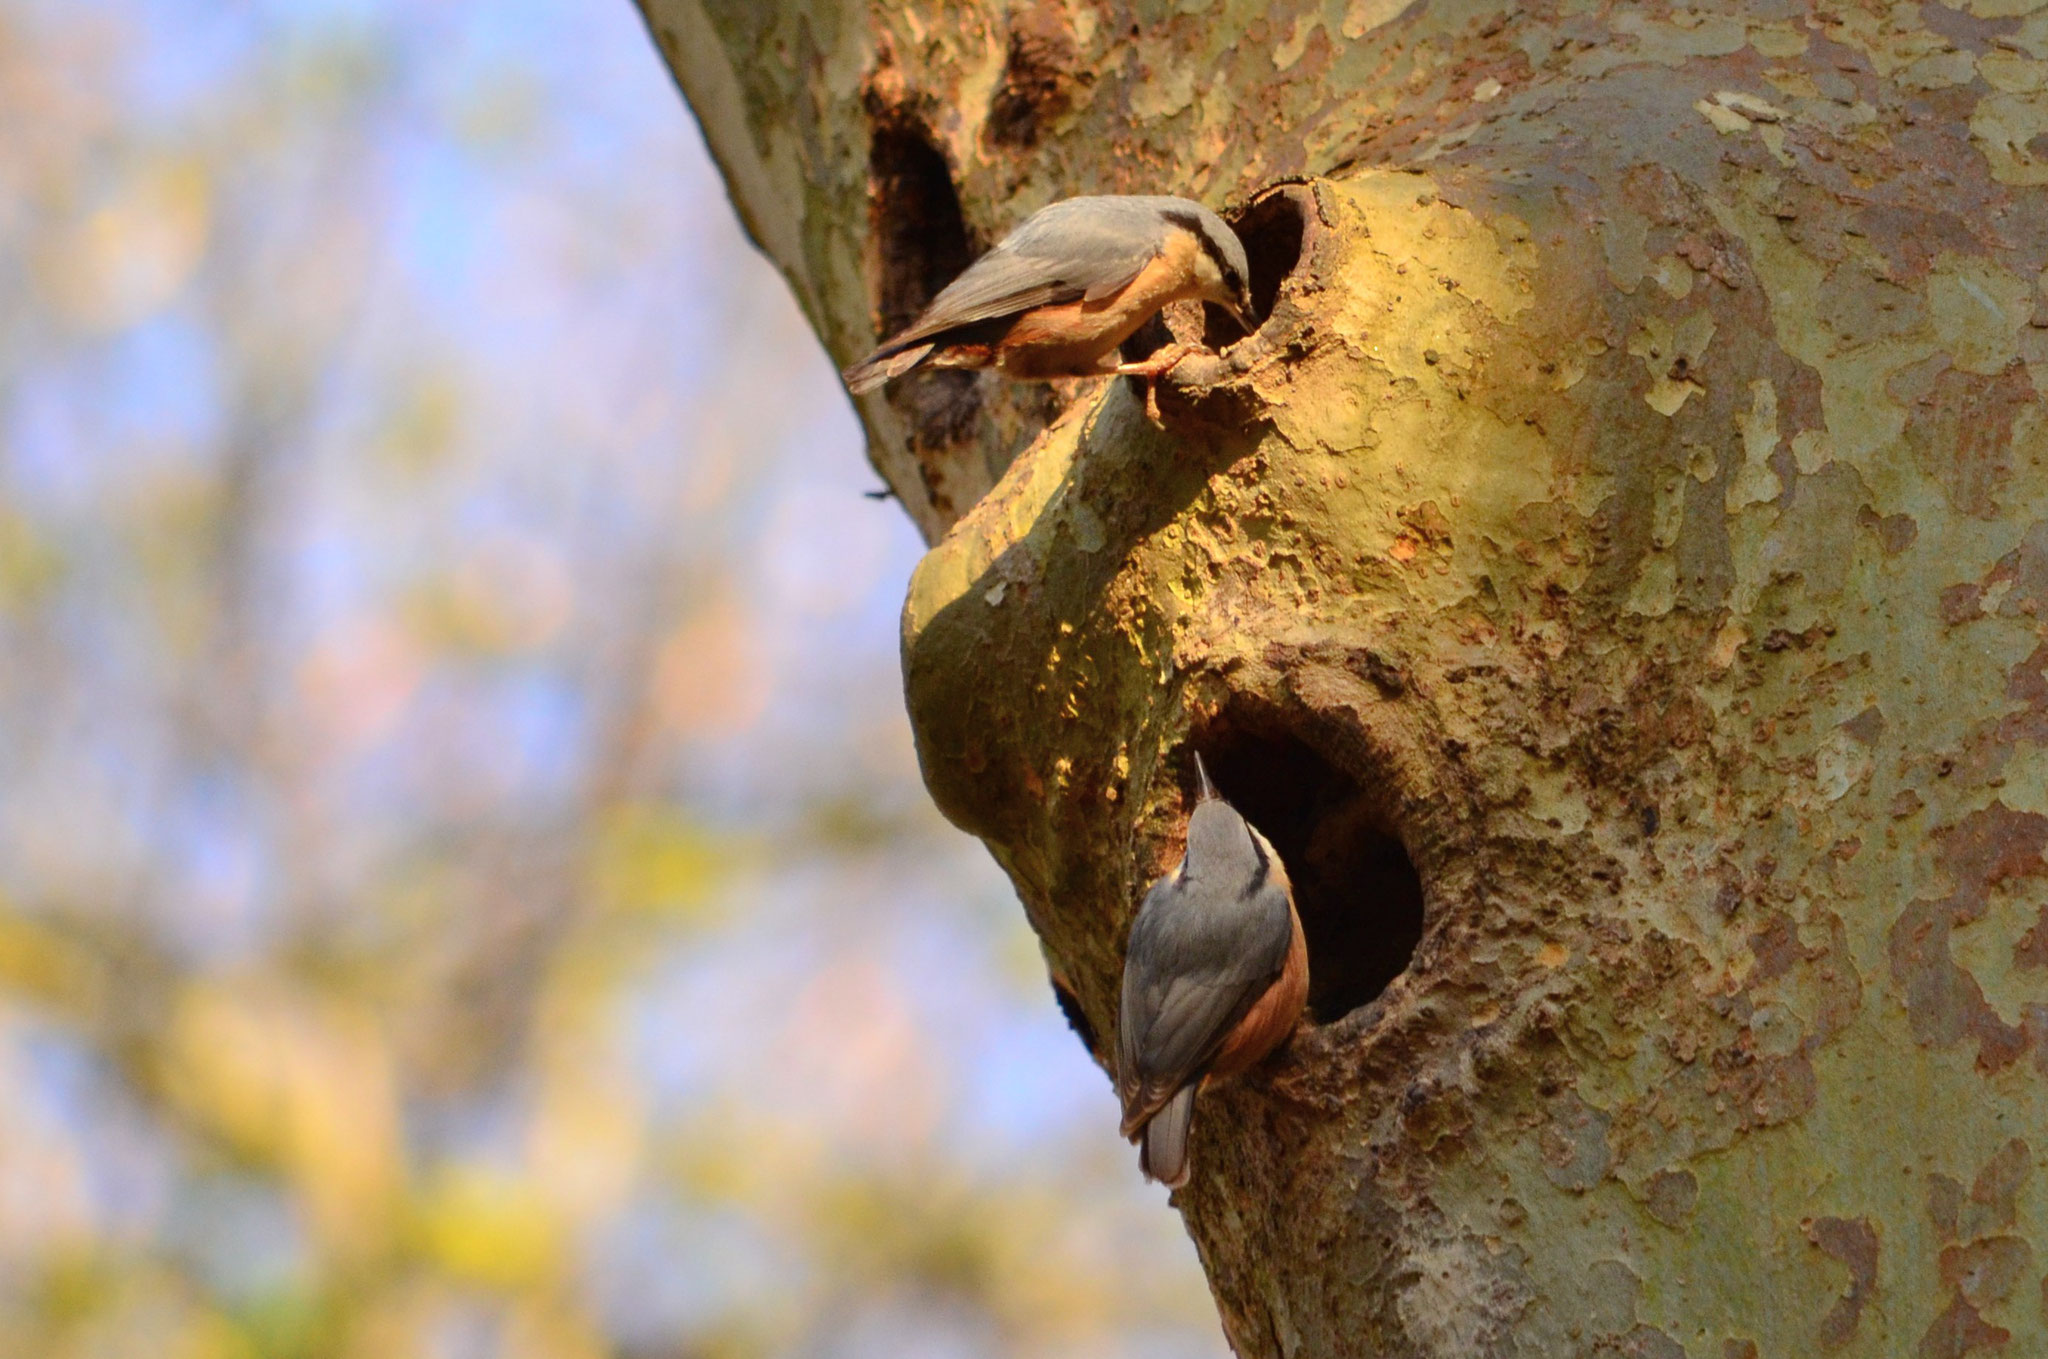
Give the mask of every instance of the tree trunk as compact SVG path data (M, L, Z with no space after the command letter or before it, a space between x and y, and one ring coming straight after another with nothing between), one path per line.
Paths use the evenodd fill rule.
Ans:
M1889 5L1057 0L915 6L835 0L643 0L754 236L782 268L835 358L852 359L1030 208L1083 191L1179 192L1238 209L1268 320L1254 339L1178 369L1153 424L1131 381L1026 388L959 374L920 378L862 403L875 463L933 543L904 612L906 690L928 785L946 815L983 838L1013 878L1079 1029L1107 1060L1124 937L1145 883L1176 855L1195 749L1291 864L1311 945L1312 1022L1268 1065L1203 1097L1181 1208L1242 1356L2048 1355L2048 401L2048 7L2038 0Z

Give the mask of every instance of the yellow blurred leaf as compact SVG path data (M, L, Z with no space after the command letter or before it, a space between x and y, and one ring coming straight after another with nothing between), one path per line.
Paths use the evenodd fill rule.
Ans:
M182 656L190 657L213 636L218 611L217 582L209 568L219 541L228 492L218 479L193 468L182 467L137 478L129 484L125 515L130 540L142 569L141 582L148 592L167 643Z
M347 1255L376 1249L386 1237L402 1173L396 1088L386 1041L373 1016L356 1004L329 997L313 997L269 980L235 984L206 979L189 983L177 1002L165 1045L164 1084L171 1099L245 1155L281 1168L300 1192L318 1240Z
M660 1176L693 1199L745 1207L794 1226L801 1223L817 1181L836 1164L829 1131L788 1119L768 1119L738 1102L723 1101L708 1105L684 1126L673 1130L661 1150Z
M444 369L432 369L413 379L372 437L371 450L385 462L414 476L440 465L458 442L464 411L464 393L456 375Z
M414 1278L357 1299L347 1339L340 1353L347 1359L387 1359L431 1353L433 1325L448 1303L441 1288L431 1281Z
M96 1010L103 990L102 964L84 941L68 937L42 923L0 910L0 988L60 1010L89 1013Z
M588 894L600 909L613 912L693 919L702 916L732 859L732 846L707 833L673 807L652 802L612 806L603 814L586 870Z
M617 1031L619 983L624 966L640 954L617 938L621 931L584 929L563 948L536 1009L534 1066L539 1086L526 1142L526 1171L549 1204L566 1222L586 1223L620 1210L635 1190L642 1165L647 1119L646 1103Z
M193 1311L174 1335L155 1338L163 1347L159 1352L167 1359L257 1359L257 1347L241 1330L224 1318L212 1312Z
M105 202L90 211L72 230L58 234L39 262L38 278L54 310L80 328L97 331L121 329L141 322L169 303L186 284L202 258L211 228L212 190L205 166L193 159L168 158L144 164L128 176Z
M55 544L45 537L28 518L7 507L0 507L0 612L15 614L39 601L62 573L63 562Z
M524 1298L514 1308L504 1331L500 1352L503 1359L605 1359L614 1352L591 1317L546 1302Z
M248 1335L226 1316L197 1300L185 1282L160 1264L123 1262L104 1254L89 1265L66 1268L64 1279L47 1278L39 1299L43 1336L27 1351L0 1348L0 1355L33 1354L38 1359L99 1359L103 1356L147 1355L164 1359L257 1359L259 1351Z
M573 592L568 570L559 554L538 541L502 534L476 545L454 571L427 579L412 590L404 603L407 626L426 647L483 655L501 655L540 648L555 637L572 614Z
M420 1247L429 1260L455 1280L479 1286L512 1291L536 1287L556 1278L561 1268L565 1244L558 1221L541 1201L531 1182L475 1166L453 1166L442 1173L416 1210L415 1225Z

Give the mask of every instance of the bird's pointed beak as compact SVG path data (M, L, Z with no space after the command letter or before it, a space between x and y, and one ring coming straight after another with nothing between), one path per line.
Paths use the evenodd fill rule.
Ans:
M1213 800L1218 796L1207 772L1199 752L1196 752L1194 758L1199 784L1199 795L1201 801Z
M1260 323L1257 318L1256 310L1248 293L1237 299L1227 310L1248 337L1259 328Z

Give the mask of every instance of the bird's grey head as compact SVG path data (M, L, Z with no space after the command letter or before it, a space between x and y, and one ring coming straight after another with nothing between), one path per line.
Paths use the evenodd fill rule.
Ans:
M1231 300L1223 304L1248 333L1256 328L1258 321L1250 289L1250 270L1243 244L1233 229L1214 212L1191 201L1182 200L1186 205L1168 209L1164 215L1196 236L1204 251L1217 267Z
M1262 883L1269 871L1265 853L1244 818L1216 794L1197 756L1202 796L1189 820L1185 853L1179 875L1216 889L1237 894L1249 893Z

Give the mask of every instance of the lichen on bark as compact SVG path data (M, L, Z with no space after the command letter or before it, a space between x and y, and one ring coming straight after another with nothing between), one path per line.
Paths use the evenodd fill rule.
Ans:
M1175 853L1193 747L1215 756L1227 792L1307 867L1314 1022L1270 1065L1205 1097L1182 1207L1242 1355L1958 1355L2048 1351L2048 861L2048 6L2023 0L1905 6L1802 4L957 3L942 10L813 0L644 0L746 217L841 360L872 341L878 308L927 286L889 211L948 190L970 247L1057 195L1114 190L1187 192L1243 213L1275 305L1258 337L1179 371L1153 423L1128 382L1017 391L985 378L864 403L876 463L934 543L904 610L906 693L932 795L1003 863L1099 1056L1109 1051L1122 939L1143 886ZM881 170L923 164L909 190Z

